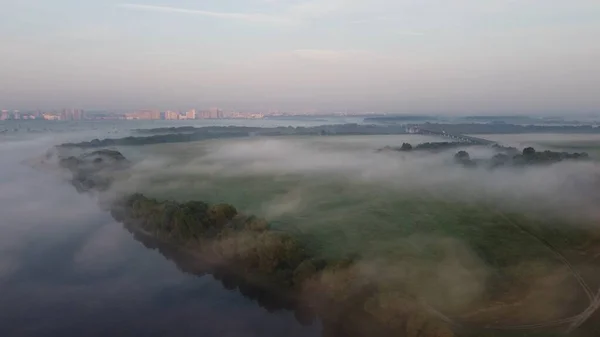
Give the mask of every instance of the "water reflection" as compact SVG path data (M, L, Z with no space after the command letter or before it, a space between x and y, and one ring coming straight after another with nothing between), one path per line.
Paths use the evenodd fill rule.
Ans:
M146 248L156 250L166 258L174 263L180 271L193 275L202 277L206 275L210 275L221 283L226 290L233 291L237 291L246 298L256 302L262 308L271 313L284 310L293 311L296 319L299 323L305 326L310 326L316 324L314 313L308 308L300 306L293 298L287 297L283 294L277 293L268 287L250 283L223 266L215 266L201 260L182 251L175 246L165 243L150 236L146 235L126 226L128 230L138 242L141 242Z
M211 264L191 255L178 247L160 240L126 225L127 229L138 242L142 243L144 247L158 252L168 260L174 263L180 271L201 278L211 275L213 279L219 281L224 288L247 299L252 301L271 314L293 312L294 317L298 323L306 328L302 336L341 337L391 336L395 335L391 327L383 326L367 313L364 309L364 298L369 297L374 289L367 288L363 290L364 294L354 294L357 300L345 302L345 306L337 308L330 313L317 317L314 312L286 294L277 291L270 287L250 282L226 266ZM173 293L167 293L162 298L162 303L166 305L174 305L180 300L186 300ZM186 296L192 295L188 293L179 295ZM203 296L201 293L193 295Z

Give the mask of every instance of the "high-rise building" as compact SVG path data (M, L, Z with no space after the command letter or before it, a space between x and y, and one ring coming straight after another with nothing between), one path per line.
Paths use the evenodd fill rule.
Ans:
M66 121L71 120L73 119L73 115L71 110L69 109L63 109L60 119Z
M197 115L196 110L194 109L192 109L186 112L186 118L189 119L196 119Z
M168 120L178 120L179 118L179 113L175 111L166 111L165 114L165 119Z
M141 110L131 113L129 113L125 114L126 119L131 120L156 120L160 119L160 111L156 110Z
M55 121L56 120L60 120L60 115L59 115L52 113L45 113L41 115L44 120L51 120Z
M75 120L83 120L84 118L84 110L78 109L63 109L63 110L60 115L60 120L70 121Z
M218 119L223 118L223 111L218 108L214 107L209 109L209 117L207 118L214 119Z

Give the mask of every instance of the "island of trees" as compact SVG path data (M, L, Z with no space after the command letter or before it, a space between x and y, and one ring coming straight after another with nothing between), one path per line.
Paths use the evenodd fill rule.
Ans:
M125 169L129 168L131 163L118 151L106 149L95 151L78 156L72 156L64 157L59 159L59 165L64 168L69 170L72 174L71 183L75 186L78 191L86 191L91 190L104 191L108 189L114 180L116 175L125 173Z

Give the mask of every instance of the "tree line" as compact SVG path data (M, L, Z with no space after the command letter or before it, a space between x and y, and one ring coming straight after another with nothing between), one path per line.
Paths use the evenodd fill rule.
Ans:
M584 161L590 159L589 154L585 152L578 153L560 152L545 150L547 151L537 151L532 147L527 147L520 153L514 154L513 148L507 148L508 151L495 154L491 159L485 160L474 160L467 151L462 150L455 154L454 159L456 162L469 167L480 166L486 166L492 168L507 166L513 166L546 165L557 163L564 161Z

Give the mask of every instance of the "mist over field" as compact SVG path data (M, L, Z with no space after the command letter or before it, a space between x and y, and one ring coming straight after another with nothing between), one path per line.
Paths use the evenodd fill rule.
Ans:
M505 211L516 210L569 218L573 216L596 221L600 215L596 209L600 194L596 186L600 180L599 167L596 162L565 162L547 166L507 168L492 170L485 168L465 168L453 162L453 154L462 149L455 149L438 153L378 153L374 150L387 145L398 145L404 142L420 143L433 140L420 136L367 136L323 139L314 138L280 139L266 138L240 142L223 140L192 144L172 145L161 145L144 149L148 155L139 159L131 179L120 187L127 189L154 190L158 193L171 192L180 198L196 195L213 200L230 201L218 196L224 194L243 194L246 200L240 203L264 203L266 209L276 209L277 204L291 214L325 197L334 198L337 192L331 190L337 187L346 192L337 196L365 194L364 201L369 201L368 192L372 191L383 201L400 196L410 196L440 200L487 203ZM491 158L495 153L493 149L484 147L466 147L472 158ZM156 183L156 179L165 179L164 184ZM154 183L148 184L146 179L153 179ZM252 211L258 211L254 205Z
M581 293L568 268L553 257L553 252L533 238L521 232L493 234L499 226L511 226L513 221L534 221L539 226L561 226L562 230L598 230L599 166L595 161L558 163L551 165L498 168L466 168L455 163L452 156L461 148L437 153L380 153L375 150L386 145L398 145L408 141L414 144L436 140L421 136L367 136L361 137L305 138L260 138L242 141L220 140L186 144L148 146L140 151L125 147L121 150L135 161L130 178L114 186L114 194L129 190L140 191L158 199L201 200L213 203L230 202L243 212L264 217L277 228L316 237L317 250L326 257L357 253L364 259L356 267L362 277L382 283L382 287L404 285L405 290L448 314L468 320L475 315L474 322L497 315L511 317L512 322L551 321L576 313L569 309ZM531 284L510 295L524 298L503 309L492 309L489 314L468 314L478 307L483 308L490 291L486 286L499 272L490 260L507 258L502 254L509 254L513 262L501 272L519 276L522 284ZM475 158L490 158L496 151L485 147L464 147ZM576 267L589 273L593 262L588 259L578 260L574 254ZM502 251L496 240L507 240L507 248ZM431 260L425 256L434 251L442 257ZM483 244L490 250L482 254L478 247Z
M305 239L315 258L343 259L351 255L355 261L350 268L321 275L321 283L330 284L335 295L344 279L377 286L381 294L365 302L365 310L380 316L394 313L399 300L408 296L437 319L463 327L550 327L557 324L576 324L587 306L585 296L592 302L600 281L596 265L600 197L600 169L593 151L591 161L565 161L549 165L509 166L492 169L484 166L466 167L455 162L454 153L467 150L473 160L490 159L497 151L487 146L468 146L441 151L377 152L382 147L440 141L436 138L417 135L309 137L257 137L242 139L221 139L187 143L113 147L132 163L122 174L106 169L97 174L115 179L108 190L80 194L70 185L71 175L57 165L56 154L79 155L86 150L51 148L63 142L102 136L103 129L62 134L25 136L0 144L3 161L0 166L0 206L4 220L0 242L0 288L5 289L0 306L5 309L17 305L18 309L4 320L21 315L32 303L18 301L32 291L39 302L53 308L85 297L93 304L89 312L110 321L114 307L131 321L124 328L136 329L143 323L149 330L170 327L170 321L151 318L181 316L198 310L209 315L201 301L220 303L222 295L237 303L236 296L208 279L182 276L169 259L181 270L188 270L163 250L159 254L136 243L107 211L114 200L136 192L161 201L203 201L210 204L231 203L240 213L264 218L273 229ZM290 327L290 335L319 335L319 324L291 327L289 312L273 316L254 308L251 300L235 317L242 326L255 318L271 328L273 337ZM583 144L587 152L597 140L592 136L511 135L504 144L551 149L559 145L571 149ZM162 291L172 292L187 304L167 308L162 305ZM233 311L228 305L216 314L210 329L219 337L218 322ZM58 320L56 331L67 331L68 320ZM313 292L303 290L301 297L314 302ZM31 312L56 320L42 309ZM207 299L206 288L220 295ZM77 327L84 334L94 324ZM18 327L7 325L6 332L18 331ZM139 314L139 306L151 308ZM125 304L121 298L135 298ZM502 142L504 136L491 135ZM232 326L228 332L242 331Z

